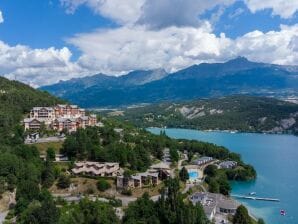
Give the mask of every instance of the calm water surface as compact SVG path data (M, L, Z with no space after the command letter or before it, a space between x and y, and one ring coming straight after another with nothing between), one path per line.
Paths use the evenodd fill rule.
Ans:
M166 129L166 134L171 137L178 138L192 139L210 142L227 147L232 151L236 152L241 154L244 161L253 165L257 171L258 175L257 180L252 182L238 182L232 183L233 190L232 194L246 194L250 192L257 192L257 196L262 197L280 198L281 202L270 202L247 200L239 200L246 205L255 216L264 218L267 224L298 224L298 137L287 135L272 135L245 133L239 133L235 134L223 132L206 132L194 130L182 129ZM147 129L155 134L159 134L161 129L156 128ZM280 209L286 210L286 216L280 216Z

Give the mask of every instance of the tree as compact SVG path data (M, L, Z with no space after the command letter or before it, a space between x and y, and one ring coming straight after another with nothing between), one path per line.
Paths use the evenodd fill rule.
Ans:
M109 182L103 179L100 179L97 183L97 187L99 191L106 191L107 189L111 188L111 186Z
M91 223L102 224L120 224L119 219L118 219L112 206L108 204L103 202L97 201L94 202L87 199L83 199L77 204L66 205L62 210L62 212L61 216L59 220L59 224L74 224L72 223L81 224Z
M259 218L257 223L260 224L265 224L265 221L264 220L260 218L260 220Z
M221 176L218 179L219 187L219 191L220 193L225 195L229 195L231 190L231 187L225 175L223 176L225 177Z
M55 161L56 154L54 149L50 147L50 148L47 149L46 154L46 160L49 161Z
M40 194L40 200L41 201L35 200L29 204L29 205L25 210L20 216L18 221L20 222L18 223L29 224L40 224L38 223L47 224L57 224L59 219L60 213L54 202L52 197L48 191L45 191Z
M64 189L69 187L71 183L70 179L71 178L63 174L58 178L57 186L60 188Z
M252 224L252 222L251 218L248 213L248 211L245 206L241 205L237 208L237 209L233 219L233 224Z
M130 203L128 207L125 211L125 215L123 218L123 223L126 224L142 223L151 224L158 224L160 223L156 209L155 204L151 199L150 201L149 195L148 193L144 193L142 197L137 199L135 202Z
M214 165L208 165L204 170L204 174L210 176L210 177L214 177L216 175L217 171L217 167Z
M170 148L170 151L169 151L171 159L173 162L178 162L179 158L179 154L176 148Z
M42 173L42 185L47 188L51 187L53 184L55 180L55 175L54 171L53 162L51 162L51 160L45 162L45 167Z
M160 223L184 224L192 223L193 224L205 224L209 223L207 219L203 210L202 206L198 205L194 206L188 203L185 203L182 195L179 191L179 179L169 179L166 183L166 188L162 191L160 199L156 203L157 210Z
M209 191L212 193L219 193L219 185L217 181L213 178L211 178L209 182Z
M187 170L184 166L180 171L179 174L180 180L184 182L185 182L189 179L189 175Z

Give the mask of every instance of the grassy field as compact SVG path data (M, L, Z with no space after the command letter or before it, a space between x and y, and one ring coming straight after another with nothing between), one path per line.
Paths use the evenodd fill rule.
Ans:
M59 152L62 147L63 142L50 142L46 143L41 143L33 144L33 146L37 147L37 148L41 154L45 154L48 148L52 148L54 149L56 153L60 153Z

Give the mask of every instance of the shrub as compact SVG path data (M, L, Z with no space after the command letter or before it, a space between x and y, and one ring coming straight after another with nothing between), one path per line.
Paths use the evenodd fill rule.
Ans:
M71 178L65 175L60 175L60 177L58 179L57 186L60 188L64 189L69 187L71 183L70 179Z
M98 190L103 192L104 191L105 191L110 188L111 188L111 187L110 183L103 179L102 179L97 182L97 186Z
M132 193L131 189L123 189L121 193L121 194L129 196L133 195L132 194Z

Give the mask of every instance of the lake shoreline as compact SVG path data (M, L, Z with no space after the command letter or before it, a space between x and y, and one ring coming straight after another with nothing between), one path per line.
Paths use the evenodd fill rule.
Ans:
M171 128L167 127L167 129L153 128L147 130L155 134L159 134L161 130L165 130L167 136L177 139L181 139L196 140L204 142L208 142L226 147L233 152L240 154L244 162L248 163L254 166L258 174L257 179L253 181L242 183L237 182L232 185L232 193L243 195L252 192L256 192L261 197L276 198L280 199L280 203L251 200L237 200L248 208L253 217L264 219L266 223L275 224L296 224L298 219L298 208L296 205L297 202L294 196L298 189L298 174L295 167L298 167L298 161L294 158L298 158L298 149L297 151L298 140L297 136L286 134L268 134L240 132L233 134L228 131L223 132L218 130L208 132L194 129ZM281 216L279 210L286 210L287 216ZM286 163L280 161L287 161Z
M280 132L262 131L250 131L248 130L242 131L234 129L202 129L184 126L179 126L167 127L169 126L162 127L150 126L148 127L143 127L146 129L155 129L153 128L162 129L176 129L189 130L193 130L205 132L217 132L222 133L241 134L246 134L244 133L252 134L256 134L273 135L288 135L298 137L298 135L296 134L285 132Z

